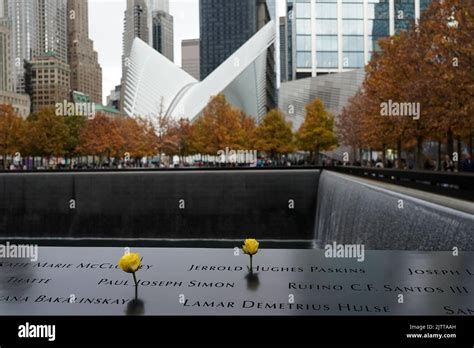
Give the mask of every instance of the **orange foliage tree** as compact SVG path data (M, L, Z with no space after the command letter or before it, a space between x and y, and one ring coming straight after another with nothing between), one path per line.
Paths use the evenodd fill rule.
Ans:
M451 156L453 152L453 137L457 137L459 148L462 139L469 143L469 151L472 151L472 141L474 126L474 39L474 3L461 0L446 0L442 2L432 2L431 6L423 13L417 25L413 22L413 29L379 41L381 52L376 53L366 69L366 78L360 93L350 100L343 113L338 125L339 134L344 142L357 146L381 150L384 155L386 146L396 146L399 157L404 144L406 149L410 144L415 144L417 168L421 168L423 161L423 143L428 140L441 142L443 138L447 140L447 152ZM400 103L415 103L420 105L420 119L406 117L388 117L380 115L382 104L390 101Z
M194 123L192 127L192 136L191 144L197 153L215 155L221 150L228 148L234 150L241 150L250 145L246 138L245 130L252 130L251 121L244 117L239 110L231 106L227 101L224 95L219 95L212 98L200 117Z
M17 152L22 151L22 139L24 128L24 120L19 116L15 112L13 108L9 105L0 105L0 153L3 158L3 166L5 170L7 166L7 156L13 156Z

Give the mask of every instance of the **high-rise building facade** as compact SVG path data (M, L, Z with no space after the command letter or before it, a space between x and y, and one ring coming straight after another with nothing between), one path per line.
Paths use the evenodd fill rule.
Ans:
M7 0L0 0L0 104L4 104L11 105L17 114L23 117L27 117L30 113L30 99L28 95L16 93L14 92L13 75L13 46L11 42L12 30L12 21L9 15Z
M153 48L162 54L170 60L174 62L174 27L173 16L166 12L161 10L153 12L152 37L152 44Z
M282 82L288 81L289 68L291 56L287 53L289 53L288 43L289 45L288 38L288 17L280 17L279 27L280 35L280 78Z
M0 17L0 91L12 91L12 80L11 69L12 65L11 44L11 27L8 18L4 17Z
M211 73L256 33L258 27L257 22L257 0L200 0L199 6L200 16L200 37L201 43L200 50L201 74L201 79L205 79Z
M68 23L67 0L37 0L37 9L36 28L37 34L36 41L36 45L34 45L33 56L52 55L62 62L68 63L68 32L67 27Z
M67 6L68 18L68 59L71 73L70 77L71 85L71 90L83 93L89 96L92 102L97 103L102 103L102 70L98 60L98 55L93 46L93 41L89 38L88 19L88 0L68 0Z
M370 61L373 52L379 49L377 43L378 39L392 35L409 28L410 24L420 16L420 12L424 10L429 6L430 0L287 0L294 4L293 16L296 23L296 45L295 49L296 59L296 66L294 67L297 77L315 76L322 73L340 72L363 67Z
M125 13L123 40L123 69L125 72L134 38L137 37L150 44L150 29L148 19L149 13L149 8L146 0L127 0L127 7ZM124 72L123 76L125 76Z
M0 0L0 19L3 18L8 18L8 0Z
M26 63L26 80L27 92L31 98L32 112L38 111L44 107L52 107L57 103L70 99L70 70L69 65L60 60L54 55L35 56L31 61Z
M200 79L200 39L192 39L188 40L182 40L182 69L199 81Z
M125 76L126 68L133 42L135 38L139 38L153 47L153 13L163 11L161 12L169 13L169 0L127 0L127 5L124 18L123 49L123 76Z
M169 0L127 0L127 5L124 17L123 47L122 62L122 78L121 83L122 87L126 83L125 79L129 62L131 49L135 38L139 38L151 46L153 46L153 13L161 11L169 13ZM120 97L120 109L123 109L122 97Z
M33 51L36 47L37 28L36 21L38 13L37 8L38 3L37 0L8 0L8 14L11 24L12 31L11 34L11 44L13 67L13 86L15 91L19 93L25 93L25 73L24 62L31 60Z
M67 21L68 16L67 11L67 0L7 0L8 4L8 14L11 24L12 31L11 36L11 45L13 65L13 69L12 80L15 91L19 93L25 93L27 89L25 75L25 63L32 60L34 56L52 55L65 64L68 62Z
M121 90L122 86L121 85L117 85L114 90L113 89L107 97L107 101L106 106L110 108L113 108L117 110L120 110L120 104Z
M274 19L276 24L276 9L275 0L200 0L199 6L200 16L200 76L203 80L209 75L230 56L261 29L264 25ZM277 86L276 78L277 74L277 68L275 46L273 45L268 49L267 56L267 109L275 108L277 101L276 90Z

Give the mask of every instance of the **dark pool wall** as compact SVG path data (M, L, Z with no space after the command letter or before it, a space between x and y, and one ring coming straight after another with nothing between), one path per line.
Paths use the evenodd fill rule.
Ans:
M320 171L315 170L266 171L121 172L111 173L90 173L0 174L0 237L57 238L63 237L82 238L195 238L228 239L252 237L263 239L312 239L314 234L314 217L316 209L317 189ZM294 200L294 209L289 209L289 200Z
M403 194L395 192L381 186L368 183L355 177L324 171L320 179L318 193L318 207L316 217L316 238L319 245L325 245L334 241L341 244L364 244L367 249L386 250L433 250L448 251L457 246L458 250L474 250L474 215L429 202L423 199L423 193L419 193L422 199ZM458 201L456 203L472 206L473 203ZM399 209L399 200L403 200L403 209Z

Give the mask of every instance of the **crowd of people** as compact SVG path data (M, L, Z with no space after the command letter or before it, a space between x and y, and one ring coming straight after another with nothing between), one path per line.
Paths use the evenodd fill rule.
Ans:
M319 166L327 167L340 166L352 166L382 169L415 170L414 161L404 159L388 160L384 162L381 158L348 163L326 157L321 159L318 164L304 157L282 156L277 159L259 157L256 162L244 164L234 163L221 163L209 161L195 161L191 163L180 159L173 159L163 160L159 159L147 160L139 160L133 159L129 161L117 160L98 162L82 162L75 160L51 160L47 164L35 165L30 162L27 164L25 161L17 162L9 160L4 167L3 160L0 160L0 170L9 171L36 170L43 170L47 169L56 170L121 169L196 168L248 167L256 167L260 168L264 167ZM464 153L460 166L447 155L446 155L438 166L438 162L428 158L424 163L424 170L431 171L456 172L466 172L474 173L474 162L470 153Z

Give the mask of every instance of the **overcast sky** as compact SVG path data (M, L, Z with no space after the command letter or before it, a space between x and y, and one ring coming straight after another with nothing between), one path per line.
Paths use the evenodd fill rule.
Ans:
M111 90L120 83L121 73L122 40L124 13L126 6L126 0L89 0L89 18L90 36L99 55L99 61L103 70L103 93L104 103ZM192 39L199 38L199 0L170 0L170 11L174 18L174 52L175 64L181 66L181 41L185 39Z

